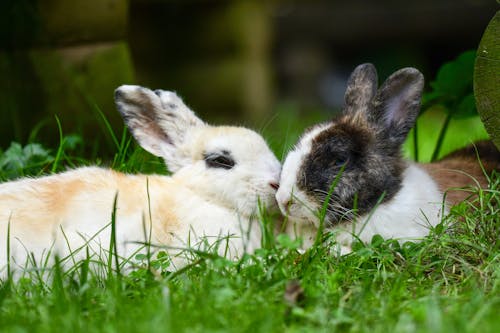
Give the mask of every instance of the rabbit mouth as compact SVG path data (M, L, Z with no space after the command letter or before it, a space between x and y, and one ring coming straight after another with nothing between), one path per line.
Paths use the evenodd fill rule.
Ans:
M275 191L270 187L261 188L257 186L252 186L248 192L238 194L239 199L232 197L226 198L231 202L233 202L233 206L237 208L238 213L245 216L250 216L262 212L270 211L278 209L278 204L275 198Z

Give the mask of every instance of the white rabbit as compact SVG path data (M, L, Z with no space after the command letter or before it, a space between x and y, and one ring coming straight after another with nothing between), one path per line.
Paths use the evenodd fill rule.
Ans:
M288 232L303 237L305 247L310 246L316 235L319 223L318 212L323 206L333 183L342 170L328 202L324 224L326 229L335 233L341 253L348 253L353 239L358 236L362 241L369 241L375 234L400 240L417 240L428 234L429 228L439 223L448 206L465 198L467 192L453 190L446 195L447 202L443 205L443 194L448 188L475 185L473 178L478 179L484 187L486 181L477 160L475 150L469 148L453 154L439 162L421 165L404 160L401 155L401 147L417 118L424 81L423 75L415 68L405 68L393 73L377 91L377 71L372 64L363 64L356 68L348 81L343 114L333 120L314 126L303 134L294 148L287 156L283 166L277 200L282 213L289 218ZM487 172L499 168L500 155L492 143L480 143L477 147ZM457 170L467 172L471 177Z
M144 87L125 85L115 90L115 102L128 127L140 145L149 152L164 159L173 176L125 174L100 167L86 167L35 179L24 179L0 184L0 269L5 269L7 261L7 231L10 224L10 263L13 268L25 265L28 253L33 253L37 266L49 252L64 257L74 250L76 259L84 257L86 244L91 250L91 254L106 252L109 246L111 231L110 225L115 195L117 195L116 212L116 240L118 256L129 259L146 241L154 245L185 248L196 245L202 239L212 245L220 237L229 237L227 249L225 241L220 244L219 253L237 256L260 245L260 228L256 217L259 202L266 207L274 204L281 166L261 136L252 130L240 127L207 125L190 110L175 93L161 90L152 91ZM185 264L185 259L179 258L176 264Z

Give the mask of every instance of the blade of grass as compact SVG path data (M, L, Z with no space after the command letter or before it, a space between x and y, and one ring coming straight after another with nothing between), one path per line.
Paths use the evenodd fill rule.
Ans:
M416 121L413 130L413 144L414 158L415 162L417 162L419 161L419 157L418 140L418 121Z
M147 196L148 206L149 226L149 231L147 235L146 242L147 240L147 267L149 271L151 268L151 247L152 227L152 220L151 201L150 194L149 181L149 177L146 177L146 184Z
M274 226L273 219L268 218L267 213L266 215L266 210L259 197L258 200L258 220L260 225L261 231L261 247L268 249L275 247ZM246 239L249 240L250 238L250 234L253 222L253 218L250 221L249 227L246 233Z
M59 135L59 144L56 155L51 170L52 173L55 173L57 171L58 165L62 155L64 149L64 145L65 139L63 136L63 133L61 123L57 115L55 115L55 119L58 127Z
M71 260L73 263L73 265L76 265L76 261L73 255L73 251L72 251L70 243L67 237L66 233L65 233L62 225L60 225L60 229L64 239L67 247L68 247L69 253L68 257L72 259Z
M10 242L10 233L11 221L12 213L9 217L9 220L7 226L7 243L6 241L7 246L6 250L7 256L7 279L10 280L12 276L11 273L11 261Z
M358 233L359 234L355 236L357 237L361 234L364 229L381 203L382 203L384 198L386 194L385 190L380 196L374 206L369 213L369 214L365 222L362 226ZM358 240L360 240L359 237Z
M318 246L321 242L322 240L322 236L324 228L324 223L327 211L329 204L330 201L334 191L339 181L341 176L345 170L346 164L343 164L329 188L329 190L324 202L319 212L319 226L314 243L314 246Z
M120 148L120 144L111 126L111 125L104 114L96 103L94 103L93 106L94 108L100 116L104 124L110 135L112 140L116 147L119 152Z
M117 209L118 191L114 197L112 214L111 217L111 229L108 260L107 266L108 270L108 276L111 277L112 275L112 267L113 259L114 257L115 263L117 276L120 277L120 269L118 260L118 256L116 238L116 213Z
M87 282L88 281L88 277L90 270L90 256L89 249L87 246L86 251L86 258L81 262L80 269L80 286L84 286Z
M123 128L122 135L119 147L118 148L118 152L115 154L112 165L113 168L117 167L121 168L124 165L128 150L132 142L132 138L127 135L128 133L126 128Z

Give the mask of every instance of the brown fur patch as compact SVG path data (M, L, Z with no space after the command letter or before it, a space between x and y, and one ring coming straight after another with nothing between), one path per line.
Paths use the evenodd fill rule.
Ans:
M454 152L437 162L421 165L434 179L438 184L441 191L446 192L446 201L451 205L456 204L470 197L471 191L457 190L457 188L477 187L478 185L482 188L486 188L488 185L487 179L481 165L488 176L494 170L500 170L500 153L492 143L488 141L483 141ZM476 150L481 159L481 163L477 160Z

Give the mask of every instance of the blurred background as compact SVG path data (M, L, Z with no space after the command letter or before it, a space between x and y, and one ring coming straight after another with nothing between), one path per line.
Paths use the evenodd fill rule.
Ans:
M120 136L124 127L113 102L113 90L120 84L135 84L175 91L203 118L212 123L232 123L250 126L263 132L274 148L290 145L308 124L328 119L341 109L346 81L353 68L362 62L373 62L378 69L381 81L394 71L405 66L416 67L424 73L428 83L434 79L440 66L467 50L476 50L487 24L499 9L495 0L429 0L409 1L387 0L372 1L355 0L307 1L249 0L221 1L201 0L1 0L0 5L0 150L5 150L13 140L22 144L35 141L50 147L58 147L60 127L65 135L75 133L84 140L79 144L85 153L110 157L116 149L109 128ZM480 122L468 120L457 126L470 132L467 140L486 136ZM430 120L429 133L439 132Z

